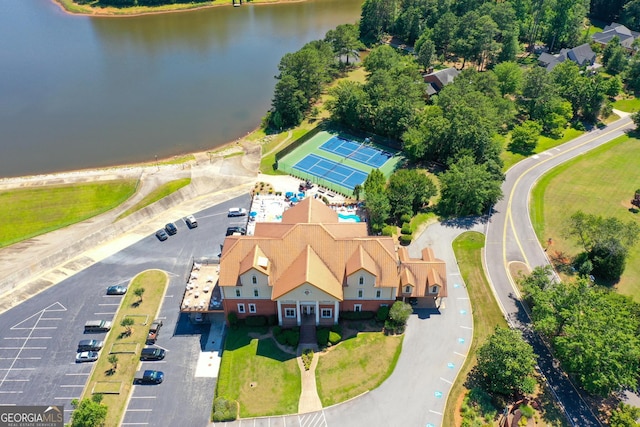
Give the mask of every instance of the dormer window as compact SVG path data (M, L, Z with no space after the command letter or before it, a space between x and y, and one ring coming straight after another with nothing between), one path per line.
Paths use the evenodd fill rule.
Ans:
M364 276L360 276L359 279L359 285L364 285L365 281Z
M438 286L435 286L435 285L431 287L431 293L438 293Z
M405 291L403 292L407 293L411 293L411 286L406 286L405 289Z
M252 279L252 284L255 284L253 285L257 284L257 277L254 275L253 274L251 281Z

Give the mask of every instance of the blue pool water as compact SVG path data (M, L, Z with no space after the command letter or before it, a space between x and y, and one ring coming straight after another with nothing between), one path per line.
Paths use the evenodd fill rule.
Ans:
M361 222L361 220L359 216L357 215L349 215L341 214L339 213L338 215L339 219L344 221L351 222Z

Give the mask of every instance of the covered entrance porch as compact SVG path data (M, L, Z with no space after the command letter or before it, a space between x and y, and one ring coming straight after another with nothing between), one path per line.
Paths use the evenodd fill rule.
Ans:
M323 325L329 326L338 323L339 309L339 301L286 301L277 300L278 324L285 327L308 325L318 326Z

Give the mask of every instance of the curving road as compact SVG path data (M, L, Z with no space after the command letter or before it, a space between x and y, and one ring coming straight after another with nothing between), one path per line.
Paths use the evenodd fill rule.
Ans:
M526 159L517 164L508 171L502 188L504 197L494 208L487 227L486 236L485 256L487 273L499 303L510 325L522 331L525 338L534 348L538 357L538 364L542 373L546 376L549 385L573 426L601 426L600 422L582 399L573 385L554 360L550 351L543 343L538 335L532 332L529 317L520 301L520 295L508 271L509 264L517 261L525 263L531 269L537 266L548 265L549 261L534 232L529 215L529 196L532 188L540 177L551 169L592 149L622 135L634 126L628 115L601 129L589 132L567 143Z

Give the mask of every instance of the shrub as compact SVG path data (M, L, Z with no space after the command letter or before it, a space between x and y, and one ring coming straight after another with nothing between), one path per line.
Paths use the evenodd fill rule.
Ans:
M238 323L238 318L236 313L232 311L229 313L227 317L229 323L231 327L235 329L237 327Z
M406 223L405 223L402 225L401 232L402 235L411 235L412 233L411 229L410 224Z
M293 347L297 346L299 342L299 332L292 329L290 329L283 332L282 336L284 336L287 344Z
M400 236L399 241L400 239L400 244L405 245L406 245L410 244L412 240L412 236L411 234L407 235L404 234Z
M306 349L301 356L301 357L305 370L309 371L312 362L314 353L312 349Z
M281 345L283 345L287 344L287 338L285 333L283 332L275 336L275 338L277 342Z
M519 407L520 411L523 416L523 417L530 418L528 419L533 418L534 414L534 410L531 406L527 405L523 405Z
M383 230L381 225L372 223L369 223L371 228L371 232L374 234L380 233Z
M329 333L330 333L329 329L325 328L318 328L316 332L317 341L319 346L323 347L327 346L329 339Z
M337 333L342 334L342 328L339 324L335 324L331 326L330 330Z
M361 311L357 312L347 311L346 312L342 312L340 313L340 317L346 320L367 320L372 319L375 317L375 313L371 311Z
M412 218L410 214L403 214L402 216L401 214L400 220L402 223L410 223L410 222ZM404 224L403 225L404 228Z
M379 322L383 322L388 319L389 311L389 307L387 306L382 306L377 310L376 315L376 320Z
M276 325L277 326L273 326L272 331L274 337L282 334L282 328L280 326Z
M277 315L273 314L268 316L268 325L270 326L274 326L278 324L278 322Z
M267 323L267 319L265 316L261 315L255 315L253 316L248 316L245 320L245 322L246 326L255 327L265 326Z
M342 336L340 333L332 331L330 331L329 334L329 342L333 345L335 345L341 341L342 337Z
M298 325L294 326L291 328L294 332L299 333L300 331L300 326L296 326Z
M385 236L391 237L396 231L396 227L392 225L387 225L382 228L382 235Z
M322 196L321 200L323 200L321 201L327 205L331 204L330 203L328 199L327 200L326 196Z
M213 421L216 422L234 421L237 417L238 408L238 404L235 400L227 399L223 397L216 397L213 402Z

